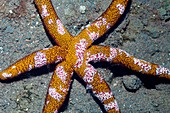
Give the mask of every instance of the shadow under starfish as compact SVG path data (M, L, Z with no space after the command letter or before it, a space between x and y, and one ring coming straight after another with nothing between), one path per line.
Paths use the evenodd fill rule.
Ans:
M121 64L130 69L134 71L139 72L143 74L152 75L157 77L170 79L170 71L166 68L160 66L156 64L151 63L135 58L123 50L117 48L113 48L108 46L102 46L92 45L93 42L105 34L117 21L124 12L128 2L128 0L113 0L111 4L103 14L92 23L85 28L81 33L74 37L69 33L63 25L55 12L50 0L35 0L35 3L40 14L45 27L48 32L56 44L56 45L50 48L46 48L42 50L37 51L27 56L13 64L6 69L0 72L0 79L4 80L15 77L21 74L36 68L39 68L45 65L54 63L58 63L55 69L51 80L49 85L44 107L43 109L43 113L57 113L65 100L67 95L70 88L71 79L74 72L84 81L86 85L86 89L90 89L95 97L97 97L104 107L106 112L113 113L120 112L116 101L108 85L98 72L89 62L99 62L103 61L111 63Z

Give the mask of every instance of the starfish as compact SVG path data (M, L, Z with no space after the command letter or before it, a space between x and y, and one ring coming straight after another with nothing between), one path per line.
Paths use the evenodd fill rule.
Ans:
M90 89L92 91L93 95L97 97L103 105L106 112L111 113L119 113L120 111L117 103L113 95L109 86L94 67L89 62L103 62L115 63L123 65L132 70L137 72L141 72L142 74L151 75L161 78L165 78L170 80L170 70L166 68L159 65L148 62L134 57L129 54L125 51L118 48L114 48L107 46L102 46L92 45L92 43L106 33L117 21L124 12L127 6L128 0L113 0L107 10L92 23L85 27L77 36L73 37L66 29L57 15L54 9L50 0L34 0L40 15L45 27L49 33L56 44L52 47L43 49L35 52L21 59L4 70L0 74L0 79L5 80L10 79L35 68L39 68L45 65L51 64L53 63L57 64L51 79L48 89L44 107L43 109L43 113L55 113L59 112L62 105L63 104L70 89L71 79L74 72L84 81L86 85L86 89Z

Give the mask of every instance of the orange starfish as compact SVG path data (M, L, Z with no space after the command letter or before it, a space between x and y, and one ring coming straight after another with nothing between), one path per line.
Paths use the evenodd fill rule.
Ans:
M135 71L145 74L153 75L159 77L170 79L170 70L155 64L151 63L135 58L124 51L120 49L107 46L96 46L91 44L104 34L109 29L116 23L120 16L124 13L128 0L113 0L107 10L98 18L91 24L87 26L80 34L74 37L70 35L70 34L63 25L55 12L50 0L35 0L35 3L41 16L45 26L49 33L56 43L57 45L53 46L53 47L40 50L31 54L16 62L0 73L0 79L4 80L15 77L32 69L37 68L53 63L59 63L56 67L48 88L47 96L45 102L43 113L56 113L58 112L66 97L70 88L71 79L73 72L76 72L79 76L86 84L87 89L93 90L92 92L101 102L104 106L106 112L111 113L121 112L120 111L111 91L109 87L105 81L100 75L97 71L89 62L97 62L104 61L112 63L118 63L123 65Z

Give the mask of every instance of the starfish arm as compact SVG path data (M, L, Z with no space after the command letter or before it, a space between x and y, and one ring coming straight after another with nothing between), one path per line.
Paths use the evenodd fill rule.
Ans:
M112 2L105 12L98 18L92 23L90 25L86 26L86 27L78 36L78 37L82 37L84 38L85 36L87 41L88 39L88 46L89 46L96 40L109 30L112 26L114 26L116 22L117 22L120 17L124 12L128 2L128 0L113 0Z
M10 78L12 78L19 75L20 74L31 70L32 69L41 67L48 64L57 62L61 61L64 57L66 53L65 52L65 51L60 48L61 47L55 46L54 47L46 49L40 50L29 55L19 60L15 63L10 66L6 69L1 72L0 73L0 79L3 80Z
M70 34L66 29L61 22L61 21L57 15L55 11L55 10L52 5L51 0L34 0L34 1L36 5L40 15L44 24L46 29L52 37L55 42L60 46L68 44L71 40L72 36Z
M60 108L64 102L68 93L69 89L70 89L71 79L73 73L73 69L68 66L66 62L63 62L56 67L51 80L49 85L47 94L44 107L43 109L43 113L58 113L58 112Z
M75 70L77 74L81 77L86 84L86 89L88 89L92 90L93 95L99 99L100 101L104 106L105 110L109 113L118 113L120 112L119 109L117 102L114 97L109 86L106 82L100 75L97 71L91 64L87 63L81 66L81 68L78 68Z
M123 65L130 69L131 69L137 72L141 72L143 74L151 75L165 78L170 79L170 70L159 65L152 63L139 59L136 58L130 55L125 51L117 48L106 47L102 46L91 46L93 47L89 48L86 54L87 55L86 60L87 58L87 62L96 61L96 62L101 61L105 61L109 62L118 63Z

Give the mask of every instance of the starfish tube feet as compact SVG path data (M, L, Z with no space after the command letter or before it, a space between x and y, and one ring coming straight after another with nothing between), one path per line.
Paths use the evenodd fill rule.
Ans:
M45 102L45 107L44 105L43 113L58 113L59 110L65 100L66 97L70 88L72 73L73 75L73 69L68 66L67 66L66 62L63 62L61 63L56 67L49 85L47 94Z
M170 70L159 65L155 64L139 59L136 58L132 56L125 51L117 48L106 47L102 46L91 46L93 47L89 48L87 54L86 52L87 57L86 55L87 62L95 62L104 61L116 63L121 64L130 69L134 71L139 72L143 74L152 75L164 78L170 79Z
M56 46L55 46L51 48L45 48L47 49L40 50L31 54L27 56L22 59L19 60L15 63L10 66L6 69L1 72L0 73L0 79L3 80L10 78L12 78L19 75L19 74L32 70L32 69L41 67L48 64L55 63L62 61L63 57L64 59L65 52L66 51L64 51L58 47Z

